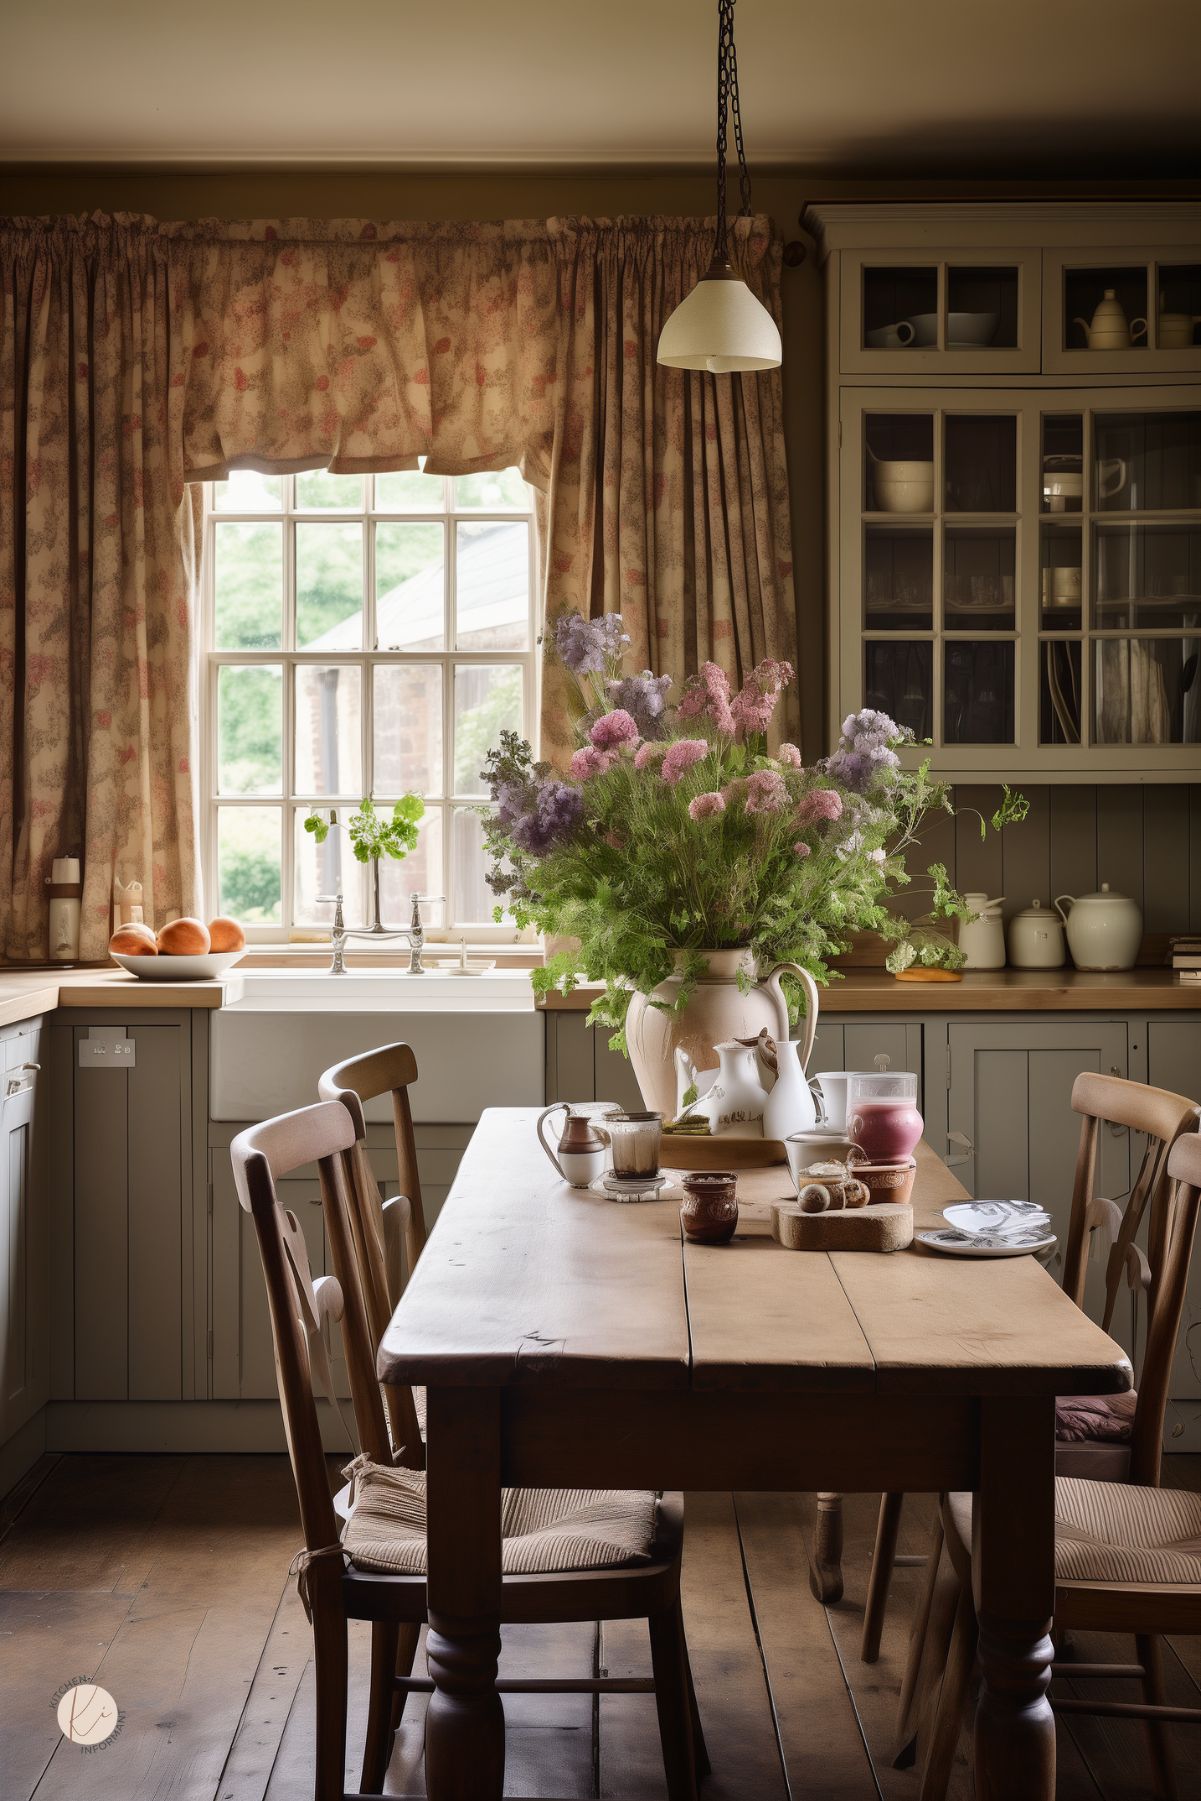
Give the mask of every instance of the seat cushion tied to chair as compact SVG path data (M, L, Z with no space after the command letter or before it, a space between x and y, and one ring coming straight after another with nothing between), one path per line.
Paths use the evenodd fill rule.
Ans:
M1059 1477L1056 1481L1056 1576L1058 1581L1201 1586L1201 1496L1191 1492Z
M508 1575L532 1575L627 1567L649 1561L654 1548L658 1508L656 1494L647 1491L514 1489L502 1491L502 1570ZM357 1569L387 1574L422 1575L426 1573L426 1488L424 1471L380 1465L362 1455L342 1472L352 1481L352 1512L342 1537L343 1550Z

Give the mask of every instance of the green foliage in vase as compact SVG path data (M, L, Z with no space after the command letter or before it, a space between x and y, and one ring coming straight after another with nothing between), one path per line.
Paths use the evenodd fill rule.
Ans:
M568 614L555 625L555 650L576 681L572 708L579 744L565 777L534 760L529 743L503 731L482 772L490 797L483 831L492 862L488 883L520 925L573 941L532 974L536 990L569 989L584 978L606 982L589 1020L612 1027L618 1049L630 995L650 995L674 971L682 977L677 1006L685 1004L710 950L749 948L761 968L793 960L824 983L833 977L829 960L850 948L852 932L872 929L893 943L888 966L963 960L943 928L969 912L939 863L929 865L930 911L920 922L899 918L887 902L912 880L906 865L930 816L954 811L950 789L931 774L928 761L907 769L898 753L912 735L874 709L848 716L833 754L807 769L795 744L768 745L768 729L779 695L794 675L788 663L761 662L736 693L719 667L707 662L670 704L671 677L621 673L624 638L619 614L590 621ZM1023 815L1024 801L1007 791L992 823L997 830Z
M423 801L415 795L407 794L397 801L389 814L378 814L371 797L366 797L345 823L354 857L361 863L380 860L383 856L400 861L417 845L418 822L425 812ZM324 843L330 831L339 825L335 809L313 813L304 820L304 830L313 835L318 844Z

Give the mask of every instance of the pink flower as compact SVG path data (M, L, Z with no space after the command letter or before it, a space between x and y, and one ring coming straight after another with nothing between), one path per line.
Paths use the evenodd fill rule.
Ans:
M708 791L697 796L689 803L688 812L693 821L698 821L719 816L725 812L726 804L723 794L716 791Z
M802 768L802 753L796 745L790 742L784 742L778 748L775 754L775 761L787 767L798 769Z
M730 687L728 678L718 665L706 660L697 675L688 679L677 710L681 718L709 717L717 732L732 736L735 728L730 706Z
M601 750L589 745L576 751L571 759L570 772L575 781L583 781L606 772L617 760L617 752L610 750Z
M762 770L753 773L746 778L746 813L751 814L776 813L782 811L788 800L787 789L783 777L775 770Z
M638 726L628 711L619 708L609 712L597 719L590 729L589 736L593 746L603 751L636 743L640 735Z
M811 854L811 847L803 840L798 840L793 846L794 853L800 859L807 857Z
M794 818L798 827L803 828L825 821L837 821L843 812L843 802L837 791L826 789L813 789L799 801Z
M743 735L765 731L773 713L780 690L793 680L794 672L790 662L764 659L747 678L738 694L730 701L735 730Z
M634 761L635 767L639 770L645 769L659 759L665 754L667 747L665 743L648 741L641 745L635 754Z
M664 755L661 770L662 779L669 785L675 785L689 768L707 755L711 748L705 739L681 739L670 744Z

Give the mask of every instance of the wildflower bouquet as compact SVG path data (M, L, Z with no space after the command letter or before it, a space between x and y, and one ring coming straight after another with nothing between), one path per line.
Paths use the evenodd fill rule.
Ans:
M750 948L761 967L792 960L828 982L828 958L848 949L851 931L872 928L892 941L887 966L895 972L913 963L954 965L963 958L945 936L924 923L917 932L885 902L911 880L905 861L931 811L953 812L950 790L921 767L904 770L897 749L913 736L879 711L849 715L834 754L807 768L796 745L785 742L769 752L766 734L781 692L794 678L790 664L769 659L759 664L736 693L718 666L706 662L672 703L672 677L622 673L625 636L619 614L588 621L573 613L556 622L553 649L574 679L578 747L566 779L538 761L517 733L504 732L482 771L491 797L483 830L492 861L489 884L518 923L579 942L533 973L535 989L570 988L585 977L607 983L589 1019L615 1027L617 1046L632 992L649 995L674 972L684 977L676 1005L684 1006L711 950ZM927 869L935 921L969 916L940 864ZM1006 789L993 827L1023 816L1025 803Z

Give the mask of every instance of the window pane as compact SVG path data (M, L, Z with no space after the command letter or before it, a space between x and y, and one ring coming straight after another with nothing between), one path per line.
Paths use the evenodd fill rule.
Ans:
M864 556L865 596L865 623L871 630L908 631L931 629L933 617L933 532L928 526L899 529L873 525L866 528Z
M947 529L944 541L944 619L947 629L1009 630L1015 625L1015 530L985 531L968 528Z
M455 792L464 795L482 794L484 790L480 774L487 752L498 743L502 729L522 730L522 669L517 666L460 666L454 672L454 778Z
M1079 744L1081 713L1081 646L1078 640L1045 640L1041 646L1040 702L1040 743L1045 744Z
M283 594L283 547L282 526L274 523L243 523L221 522L214 527L214 647L218 649L279 649L282 644Z
M891 513L931 513L934 505L934 482L933 415L919 414L873 414L866 419L865 460L865 506L870 510Z
M408 927L411 915L410 892L441 895L443 880L442 855L443 815L441 809L430 809L420 822L418 843L402 862L384 858L380 867L381 911L384 922L389 927ZM422 906L422 916L427 929L441 929L445 924L447 910L443 901L433 901ZM403 940L397 948L403 949Z
M357 475L331 474L327 469L302 472L295 477L295 504L298 509L358 511L363 507L363 479Z
M315 836L303 828L308 809L296 810L294 826L294 919L296 924L331 926L334 916L334 895L342 892L344 924L348 927L359 927L365 924L364 904L366 891L363 869L354 859L346 833L341 827L330 830L323 844L318 844ZM345 806L338 813L343 821L353 809ZM318 895L332 897L327 901L318 901Z
M485 877L491 863L483 844L481 817L473 810L457 807L452 814L452 862L456 911L455 924L492 924L497 897L488 886Z
M459 476L454 479L454 503L456 508L489 511L529 511L531 502L530 493L518 470L514 467L496 472L480 472Z
M944 644L944 741L949 744L1006 744L1014 742L1014 644L1010 641L993 643L950 640Z
M334 665L330 666L298 666L295 672L295 792L302 794L351 796L356 800L362 797L361 738L361 672L357 666Z
M463 649L492 650L521 650L527 648L529 635L529 527L524 522L459 524L456 528L456 647Z
M1093 561L1095 586L1094 625L1101 628L1201 628L1201 528L1187 525L1104 525L1095 528Z
M374 504L377 511L418 512L441 513L445 505L445 479L441 476L426 475L420 470L379 473L375 478Z
M1192 509L1201 504L1201 411L1174 410L1154 412L1129 412L1098 415L1095 420L1094 504L1099 510L1123 512Z
M216 510L239 512L261 512L281 509L282 503L282 478L250 470L232 471L228 480L215 483L213 487L213 505Z
M374 673L374 754L373 783L375 792L396 796L411 791L424 796L443 792L443 699L442 668L438 665L408 664L377 667Z
M1163 638L1133 637L1093 641L1093 689L1094 735L1096 743L1128 745L1201 743L1201 684L1197 679L1201 658L1201 637Z
M932 645L929 641L868 641L865 646L865 705L884 712L898 723L911 729L918 739L929 739L932 729L931 697L933 682Z
M1016 507L1016 420L1014 416L949 415L945 422L945 465L946 509L952 512L1013 512Z
M376 645L381 650L436 650L445 649L445 529L440 523L410 524L379 523L375 529Z
M236 917L243 925L281 923L281 811L280 807L220 807L217 825L217 906L220 912Z
M936 343L938 272L935 266L907 267L889 265L863 269L863 322L865 347L877 349L896 350L916 345L932 346Z
M280 664L249 667L221 666L218 672L218 792L222 794L281 794L283 780L282 669Z
M321 649L356 649L362 647L362 609L363 591L362 526L357 523L305 523L296 525L296 640L298 648Z

